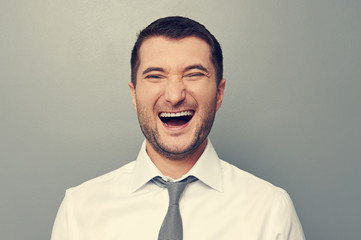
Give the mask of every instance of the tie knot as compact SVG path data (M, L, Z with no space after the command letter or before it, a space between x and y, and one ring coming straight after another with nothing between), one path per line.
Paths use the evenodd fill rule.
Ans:
M169 182L165 181L160 177L156 177L152 179L153 182L159 186L165 188L167 188L169 195L169 205L178 205L181 196L184 191L185 188L188 184L193 182L197 180L197 178L193 176L188 176L188 177L181 181L177 182Z

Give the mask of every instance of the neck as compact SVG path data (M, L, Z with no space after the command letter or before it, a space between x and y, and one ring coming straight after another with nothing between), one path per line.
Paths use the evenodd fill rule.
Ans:
M192 168L199 158L203 152L207 144L207 137L203 142L197 149L194 153L184 158L175 160L174 159L170 159L162 155L156 151L148 141L146 141L146 149L147 153L154 164L160 170L163 175L170 177L174 179L179 179L188 172Z

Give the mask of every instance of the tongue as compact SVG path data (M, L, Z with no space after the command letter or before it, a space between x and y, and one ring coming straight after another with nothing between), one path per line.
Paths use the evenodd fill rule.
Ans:
M187 123L188 122L181 118L173 118L171 119L168 121L167 120L167 125L170 126L179 126L183 125Z

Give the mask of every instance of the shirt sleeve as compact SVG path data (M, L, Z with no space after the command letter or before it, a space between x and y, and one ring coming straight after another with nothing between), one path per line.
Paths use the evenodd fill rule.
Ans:
M279 222L284 226L281 226L282 228L276 238L278 240L305 240L305 238L303 230L292 201L288 193L284 191L283 197L279 203L278 206L278 212Z
M68 192L66 192L65 196L59 208L53 227L51 238L51 240L68 240L70 239L69 232L69 216L68 209L69 205L68 198Z

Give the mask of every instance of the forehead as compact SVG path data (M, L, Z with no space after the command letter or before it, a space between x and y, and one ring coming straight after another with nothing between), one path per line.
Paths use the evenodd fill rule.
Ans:
M151 37L145 40L142 44L139 51L139 58L140 62L139 69L146 68L150 66L155 67L180 66L178 67L194 64L201 64L207 67L212 68L210 49L209 45L203 40L197 37L193 37L193 36L180 39L172 39L161 36L157 36L155 37Z

